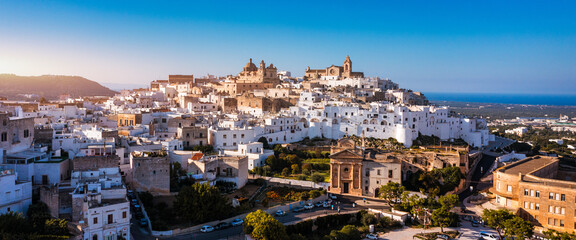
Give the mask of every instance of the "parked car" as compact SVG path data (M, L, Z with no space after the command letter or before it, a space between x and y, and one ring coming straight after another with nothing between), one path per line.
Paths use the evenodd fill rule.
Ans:
M139 225L142 227L146 227L148 223L148 222L145 218L141 218L139 221Z
M225 222L221 222L217 224L213 227L217 230L225 229L230 227L231 226L230 223Z
M337 196L333 194L329 194L329 198L335 200L337 199Z
M479 235L480 235L480 238L487 240L498 240L499 238L499 237L492 233L482 231Z
M140 211L139 211L135 213L136 218L139 219L143 219L144 217L143 213Z
M214 231L214 227L207 225L205 225L201 227L200 231L204 233L206 233Z
M296 207L291 210L294 212L300 212L305 210L305 208L303 207Z
M318 207L322 207L323 203L324 202L319 201L315 203L315 206Z
M328 203L327 201L323 203L323 207L325 208L329 208L331 206L329 202Z
M137 199L132 199L131 202L132 205L137 205L138 203Z
M286 212L282 210L279 210L275 212L275 215L278 216L285 216L286 214Z
M332 199L331 200L330 198L325 201L328 202L330 204L333 202Z
M312 203L308 203L303 207L308 210L315 208L314 207L314 205Z
M377 235L372 233L370 233L366 235L366 238L369 239L379 239Z
M243 224L243 220L241 219L234 219L231 223L232 226L238 226Z
M437 239L450 240L452 239L447 235L443 234L439 234L438 236L437 234Z

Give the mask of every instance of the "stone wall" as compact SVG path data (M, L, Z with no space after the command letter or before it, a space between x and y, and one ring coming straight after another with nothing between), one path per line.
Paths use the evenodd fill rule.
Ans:
M170 192L170 161L167 155L163 157L132 157L132 180L131 182L134 188L138 191L149 191L153 194L164 194Z

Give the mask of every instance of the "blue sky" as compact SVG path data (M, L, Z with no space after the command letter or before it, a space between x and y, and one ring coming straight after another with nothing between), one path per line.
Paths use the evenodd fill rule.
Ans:
M388 77L403 87L425 92L474 92L576 94L576 1L439 1L191 1L52 1L0 0L0 73L15 73L21 75L57 74L83 76L95 81L137 84L146 84L155 79L166 79L168 74L220 75L237 74L250 57L258 62L262 59L298 76L302 75L306 67L323 68L333 64L340 65L349 54L355 71L363 71L368 76Z

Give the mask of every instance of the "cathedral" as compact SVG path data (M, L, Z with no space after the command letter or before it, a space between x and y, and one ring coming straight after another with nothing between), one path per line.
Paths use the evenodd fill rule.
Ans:
M260 67L258 67L253 63L251 57L248 63L243 67L243 71L236 76L230 77L223 84L221 91L225 92L233 96L240 95L250 91L257 89L266 89L275 88L279 83L280 85L280 80L277 74L277 68L271 63L267 68L263 60L260 63Z
M323 69L311 69L308 67L305 72L305 78L311 80L315 79L319 79L323 77L334 77L338 79L353 78L364 78L364 72L352 72L352 62L349 56L347 56L342 66L337 66L333 65L327 68Z

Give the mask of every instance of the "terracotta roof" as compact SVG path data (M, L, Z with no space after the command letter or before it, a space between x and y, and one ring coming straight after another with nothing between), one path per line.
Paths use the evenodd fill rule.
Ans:
M196 161L201 159L202 158L204 154L202 153L195 153L191 158L192 160L196 160Z

